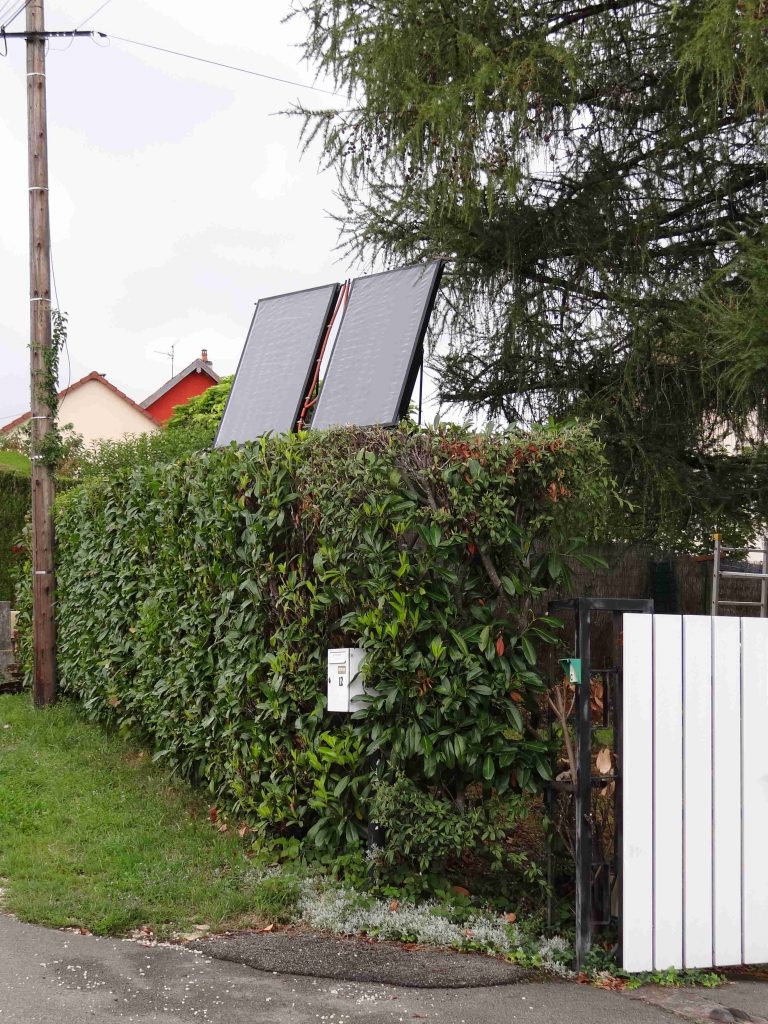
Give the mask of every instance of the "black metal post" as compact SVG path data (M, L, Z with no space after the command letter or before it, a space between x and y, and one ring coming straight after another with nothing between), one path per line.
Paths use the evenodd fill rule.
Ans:
M591 727L590 678L591 674L590 643L591 614L586 602L579 599L576 613L577 655L581 660L582 683L576 687L577 776L575 794L575 809L576 827L575 844L576 876L575 907L576 916L575 947L577 969L581 969L591 945L592 923L592 833L591 788L592 771L591 758Z
M613 678L614 773L615 779L614 808L614 883L617 895L618 953L620 958L623 929L623 877L622 873L623 853L623 616L615 611L612 616L613 626L613 662L616 668Z

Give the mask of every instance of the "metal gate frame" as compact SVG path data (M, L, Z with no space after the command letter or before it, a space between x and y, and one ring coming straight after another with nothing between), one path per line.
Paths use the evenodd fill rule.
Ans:
M615 885L617 890L619 935L621 935L622 911L621 865L622 861L622 803L621 772L622 732L622 678L621 639L624 612L654 614L654 601L649 599L609 598L586 597L552 601L547 608L552 615L564 612L574 615L573 656L581 661L581 683L576 686L575 718L577 777L575 784L551 782L546 790L549 807L556 789L573 789L575 800L575 947L577 971L581 969L590 950L595 919L595 869L602 868L610 893ZM614 768L612 776L592 776L592 740L591 681L594 676L602 676L607 682L605 692L611 696L605 703L605 712L614 730ZM593 858L592 788L615 780L614 804L615 835L612 861L596 863ZM613 633L612 666L593 668L591 657L593 614L606 613L611 614ZM552 853L548 846L548 879L552 881Z

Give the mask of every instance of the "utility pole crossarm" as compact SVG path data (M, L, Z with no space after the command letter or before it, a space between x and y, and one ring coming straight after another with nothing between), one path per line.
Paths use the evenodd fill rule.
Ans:
M0 26L0 39L22 38L28 40L43 40L51 38L74 37L93 37L108 38L106 33L89 30L51 31L42 31L6 32L2 26Z

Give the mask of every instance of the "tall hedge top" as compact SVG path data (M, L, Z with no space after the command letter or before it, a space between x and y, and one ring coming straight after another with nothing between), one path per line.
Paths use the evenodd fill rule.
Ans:
M75 489L61 498L58 511L58 616L62 683L95 716L144 733L164 757L189 776L205 778L218 799L281 837L310 835L328 849L355 842L365 819L372 770L403 770L419 787L462 797L467 785L498 793L535 787L548 772L546 746L530 722L544 685L536 668L538 643L552 639L552 625L532 613L533 600L578 551L611 491L600 446L583 426L477 436L454 426L430 430L339 430L265 439L256 444L195 455L174 465L138 467ZM369 706L350 719L326 713L325 652L327 646L363 646Z

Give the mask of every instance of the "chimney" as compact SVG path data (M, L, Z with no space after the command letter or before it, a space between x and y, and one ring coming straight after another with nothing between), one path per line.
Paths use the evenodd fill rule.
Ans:
M203 348L201 355L201 361L208 365L212 365L212 362L208 358L207 349Z

